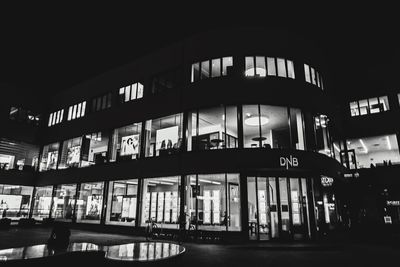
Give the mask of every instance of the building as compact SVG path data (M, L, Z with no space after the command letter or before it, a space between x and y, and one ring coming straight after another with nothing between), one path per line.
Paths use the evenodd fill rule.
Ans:
M347 223L343 210L346 206L345 187L346 162L341 160L341 150L348 151L340 140L335 145L336 117L335 107L329 96L329 73L318 51L307 42L280 32L265 33L259 30L243 29L197 35L145 56L128 65L110 71L58 94L42 110L42 116L26 115L32 129L23 131L28 137L13 138L12 133L2 136L0 156L2 166L0 192L1 201L9 207L4 216L14 218L30 217L40 221L47 218L105 230L125 230L141 233L152 219L164 232L177 233L179 229L190 229L199 239L209 235L254 240L292 239L311 239ZM21 113L22 107L7 105L2 115L7 124L18 122L12 119ZM17 155L16 150L6 148L17 142L21 148L26 141L36 149L25 146L24 151L34 151L31 156ZM33 166L33 170L26 170L27 165ZM14 125L10 129L21 130ZM6 210L3 203L0 211Z

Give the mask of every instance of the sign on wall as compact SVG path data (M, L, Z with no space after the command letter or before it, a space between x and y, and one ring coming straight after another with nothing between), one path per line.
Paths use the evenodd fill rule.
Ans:
M172 126L174 127L170 127L162 129L156 131L156 150L168 149L176 147L179 137L179 131L178 126Z
M289 165L291 167L298 167L299 165L299 161L297 157L293 157L291 154L289 157L280 157L279 162L281 167L286 167L284 168L289 169Z
M321 182L322 186L327 187L332 186L334 179L330 177L322 176L321 178Z
M386 202L387 206L400 206L400 200L387 200Z
M138 154L139 152L139 141L140 135L138 134L134 135L131 135L123 137L122 136L121 142L121 146L120 155L122 156L127 155L131 155Z

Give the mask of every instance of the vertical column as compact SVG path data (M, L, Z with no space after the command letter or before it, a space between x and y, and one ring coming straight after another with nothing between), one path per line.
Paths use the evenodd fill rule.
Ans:
M30 202L31 202L29 211L28 218L31 219L32 217L34 203L35 195L37 190L36 185L33 189L31 200Z
M185 181L185 175L182 174L180 178L180 191L178 192L180 196L180 204L179 209L180 207L179 214L179 230L180 230L184 231L185 229L186 220L185 205L185 194L186 190L185 190L187 185ZM190 182L189 185L190 187Z
M243 110L242 105L238 105L237 108L237 113L238 137L238 148L242 148L244 147L243 140L243 119L242 113L243 115Z
M109 182L107 181L105 181L103 185L103 199L102 208L101 206L102 211L100 221L100 225L105 225L107 210L108 197L109 187Z
M76 211L77 207L78 197L81 187L81 183L77 183L75 195L74 204L72 220L72 223L76 223L77 217Z
M249 227L248 208L248 199L247 194L248 196L247 181L247 175L244 173L240 173L240 189L241 209L241 219L242 231L243 237L247 235L247 239L248 237Z
M308 201L309 216L311 232L311 239L315 240L314 239L316 238L317 230L317 225L315 213L315 205L314 190L312 180L314 178L306 178L307 193Z
M142 209L141 209L144 204L142 203L143 185L143 178L139 178L138 181L137 192L136 197L137 195L136 212L136 216L135 227L137 228L141 226L140 222L142 218ZM149 215L150 213L150 205L149 207Z

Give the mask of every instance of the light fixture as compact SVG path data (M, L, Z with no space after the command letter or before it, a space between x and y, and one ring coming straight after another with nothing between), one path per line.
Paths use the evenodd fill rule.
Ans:
M363 147L366 154L368 153L368 150L366 146L362 140L363 139L359 139L360 142Z
M388 145L388 149L391 150L392 148L390 141L389 136L386 136L387 143Z
M333 144L333 145L336 150L336 151L340 152L340 150L336 144Z
M199 179L200 182L209 183L218 185L222 184L220 182L212 181L204 179Z
M250 115L249 117L244 120L245 124L251 126L257 126L262 125L260 126L267 124L269 122L269 118L266 116L252 116Z

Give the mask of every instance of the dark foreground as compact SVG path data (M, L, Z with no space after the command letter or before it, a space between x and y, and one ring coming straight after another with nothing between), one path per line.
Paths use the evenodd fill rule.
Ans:
M173 261L152 263L146 266L201 266L205 267L214 266L244 266L248 267L257 266L336 266L395 266L399 265L400 243L357 241L344 238L330 243L259 243L225 244L183 243L186 248L186 253L178 259ZM37 227L28 229L14 228L0 231L0 249L25 246L45 243L51 232L50 228ZM108 234L78 230L72 230L71 242L89 242L101 245L110 245L127 243L144 240L145 238L118 234ZM82 266L97 267L91 262L82 261L78 264ZM116 263L108 263L107 266L118 266ZM138 266L134 262L124 266Z

